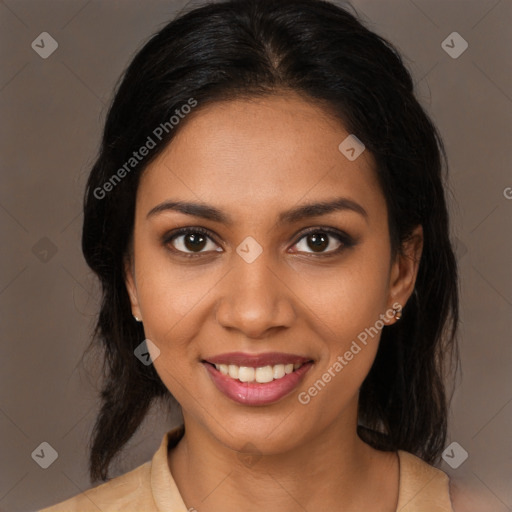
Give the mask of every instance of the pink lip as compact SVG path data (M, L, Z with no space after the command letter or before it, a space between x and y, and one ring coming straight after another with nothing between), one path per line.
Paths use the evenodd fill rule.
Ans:
M212 365L207 362L203 363L217 389L229 398L238 403L253 406L270 404L276 402L290 393L297 387L313 364L310 359L299 368L281 378L267 383L247 382L241 382L223 374ZM257 366L267 366L258 362ZM272 364L285 364L277 362ZM290 358L286 362L291 363ZM228 364L226 363L215 363L218 364ZM252 364L246 366L255 366Z
M303 364L311 361L311 359L293 354L270 352L259 354L251 354L239 352L235 352L231 353L227 353L205 358L205 361L214 364L232 364L238 366L254 367L271 366L282 364L296 364L298 363Z

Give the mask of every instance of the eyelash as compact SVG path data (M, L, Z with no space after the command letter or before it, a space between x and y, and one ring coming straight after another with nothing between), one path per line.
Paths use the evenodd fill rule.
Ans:
M322 233L336 238L341 244L337 249L322 253L304 253L316 257L329 257L337 255L344 250L354 246L357 242L352 237L345 233L331 228L323 227L313 227L307 229L301 233L299 237L293 245L297 244L304 238L313 233ZM213 235L209 230L199 227L183 227L166 234L163 238L162 242L167 248L173 240L181 235L191 233L204 235L214 242L215 242ZM206 252L188 253L172 248L170 251L181 256L188 258L193 258L202 256Z

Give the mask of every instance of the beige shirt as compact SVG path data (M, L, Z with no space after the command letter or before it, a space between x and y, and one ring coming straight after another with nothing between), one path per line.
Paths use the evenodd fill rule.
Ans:
M178 443L183 434L183 425L166 433L159 448L151 460L124 474L53 506L40 510L40 512L187 512L195 510L185 505L168 466L168 451ZM397 512L453 512L449 494L449 478L444 472L426 463L419 458L407 452L399 450L400 472L399 495Z

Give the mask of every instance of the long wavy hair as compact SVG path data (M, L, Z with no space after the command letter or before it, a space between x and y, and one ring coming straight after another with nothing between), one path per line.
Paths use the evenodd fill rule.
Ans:
M198 108L216 101L269 95L279 91L293 91L324 106L363 142L376 161L376 172L387 204L391 245L394 255L418 224L423 227L424 244L414 293L403 309L403 320L383 329L379 349L372 367L360 390L358 434L369 445L382 450L406 450L433 464L438 460L446 439L448 402L446 378L458 357L456 334L458 322L458 282L456 261L449 236L446 178L447 160L442 140L432 121L415 97L412 77L394 46L368 28L350 11L322 0L231 0L195 7L164 26L139 50L119 80L106 120L100 150L90 173L85 194L82 247L86 262L98 277L102 287L102 304L90 346L101 350L103 373L100 411L91 434L89 469L91 481L107 480L110 463L137 430L156 398L176 404L152 365L142 365L133 352L145 337L142 326L133 319L125 283L124 266L132 235L137 188L142 171L164 150L183 124L163 132L148 156L126 174L117 172L154 131L193 98ZM116 173L120 180L111 182Z

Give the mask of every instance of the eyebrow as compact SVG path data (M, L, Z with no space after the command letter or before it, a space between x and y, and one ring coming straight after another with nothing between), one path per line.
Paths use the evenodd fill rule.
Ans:
M358 203L348 198L340 197L332 200L304 204L281 213L278 217L277 225L291 224L307 218L325 215L337 211L351 211L359 214L368 220L368 212ZM168 200L161 203L150 210L147 215L148 218L167 211L174 211L228 225L233 225L234 222L232 218L217 208L206 204L200 203Z

